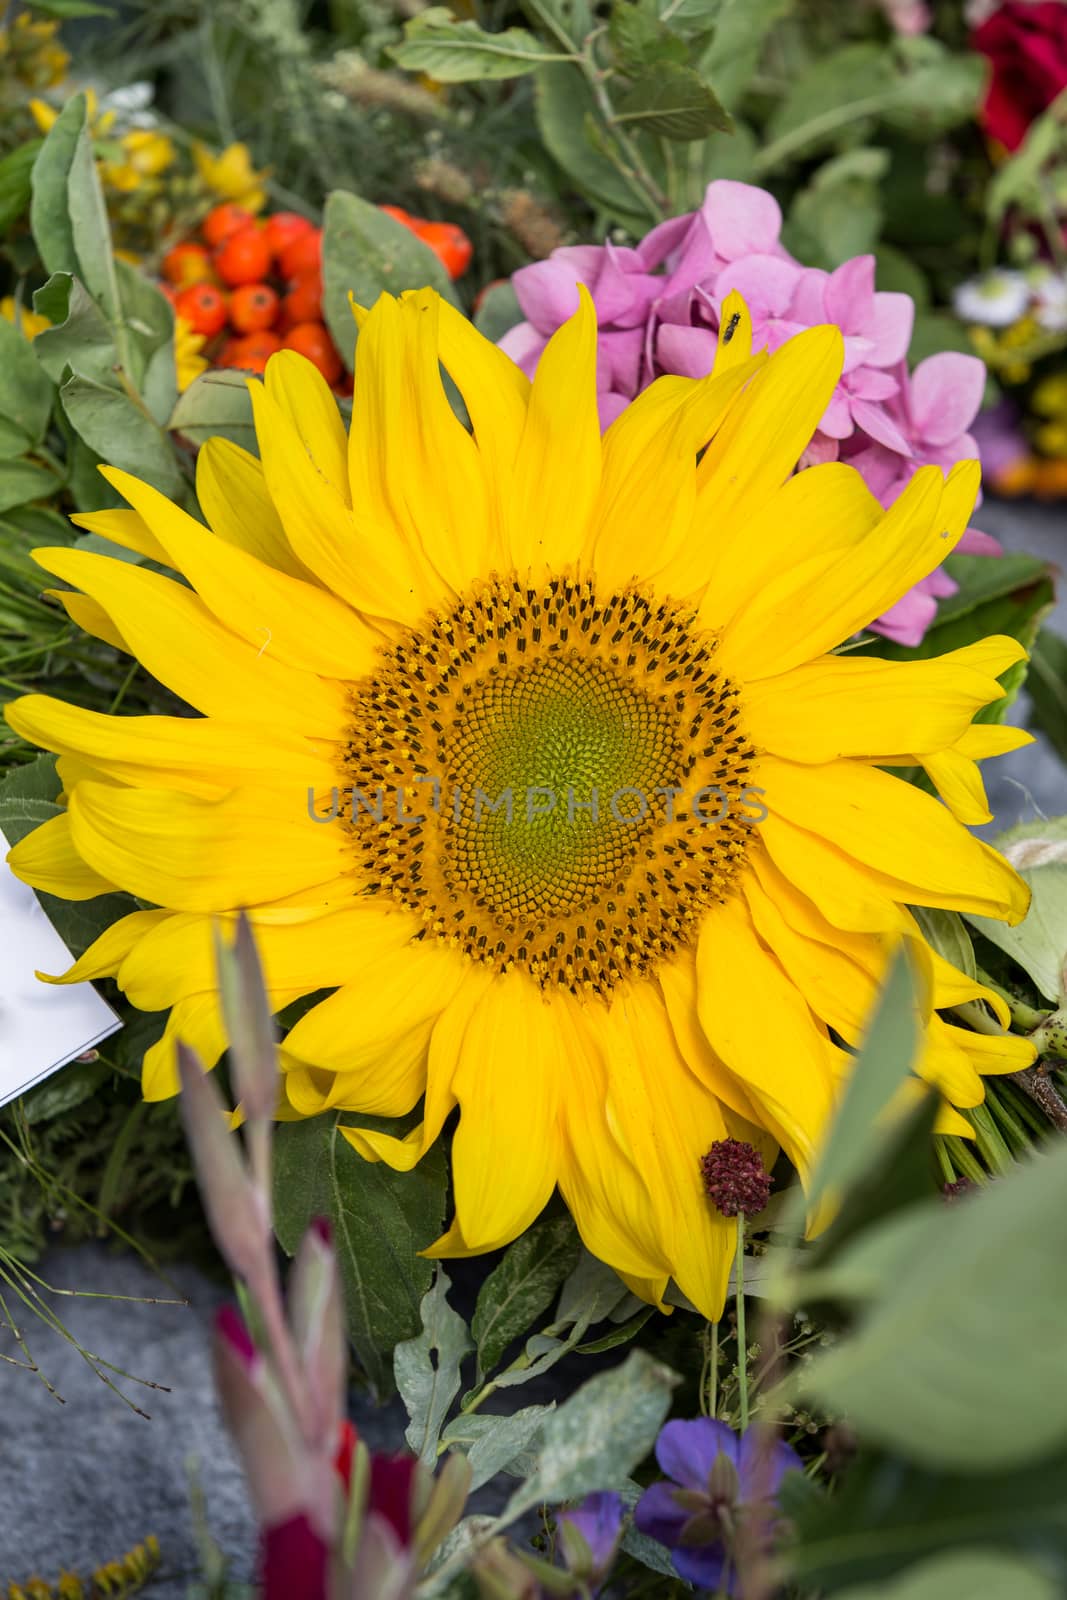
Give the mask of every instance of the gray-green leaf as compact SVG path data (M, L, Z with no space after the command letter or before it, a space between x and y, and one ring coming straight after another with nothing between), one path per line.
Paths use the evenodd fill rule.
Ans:
M567 1215L538 1222L511 1245L500 1262L486 1278L479 1293L471 1330L477 1345L480 1371L493 1370L509 1344L526 1331L550 1304L558 1288L577 1261L579 1246L574 1224Z
M612 121L618 125L632 125L635 129L678 142L690 142L702 139L712 130L731 132L733 125L731 117L713 92L690 67L669 60L641 70L620 102Z
M407 21L403 43L388 50L394 60L404 69L425 73L442 83L514 78L533 71L547 60L561 59L528 30L518 27L490 33L473 20L458 20L446 6L431 6Z
M447 1299L451 1281L438 1263L434 1283L421 1302L422 1331L415 1338L397 1344L394 1353L394 1372L396 1384L410 1417L405 1437L410 1449L429 1466L436 1465L438 1441L450 1406L460 1387L462 1361L475 1348L463 1318L449 1306Z

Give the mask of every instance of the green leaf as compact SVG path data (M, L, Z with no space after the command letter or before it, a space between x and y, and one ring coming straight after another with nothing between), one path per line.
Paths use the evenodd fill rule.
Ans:
M1051 1331L1067 1325L1067 1146L1031 1159L953 1208L930 1208L923 1247L899 1262L884 1292L855 1333L813 1360L804 1375L803 1389L836 1414L846 1413L859 1434L925 1465L970 1472L1012 1468L1067 1444L1067 1392L1060 1381L1061 1351Z
M236 371L210 370L198 377L178 398L167 424L169 430L198 445L214 435L224 437L256 454L256 441L247 376Z
M835 143L844 130L885 109L899 89L888 52L880 43L851 43L828 55L818 56L798 78L794 78L769 119L764 132L765 143L761 158L761 171L773 170L781 163L811 156L818 150Z
M540 39L526 29L514 27L495 33L487 32L472 20L459 21L446 6L429 6L406 22L404 42L387 50L397 64L407 70L425 73L439 82L460 82L515 78L533 71L547 60L558 59Z
M526 1407L506 1416L488 1415L483 1412L458 1416L443 1432L441 1441L451 1448L464 1450L473 1474L470 1487L472 1493L504 1470L514 1476L525 1477L535 1469L543 1421L556 1408L554 1402Z
M876 290L881 291L906 293L915 301L917 312L921 313L930 303L930 288L925 275L904 252L882 242L876 246Z
M46 270L53 275L60 272L81 275L69 208L68 181L74 154L87 123L87 105L85 94L77 94L67 103L45 138L35 160L32 171L31 229Z
M421 1327L420 1304L432 1281L433 1264L417 1255L440 1234L445 1206L445 1162L439 1144L409 1173L397 1173L383 1163L365 1162L342 1135L336 1116L328 1115L280 1125L276 1133L275 1182L275 1227L280 1243L292 1255L314 1216L325 1215L331 1220L345 1288L349 1333L359 1359L377 1393L386 1394L392 1387L389 1356L397 1343L418 1336Z
M111 1070L103 1061L81 1062L76 1060L68 1065L65 1070L46 1080L21 1097L22 1113L28 1123L34 1125L42 1124L68 1113L102 1090L111 1076Z
M409 1448L428 1466L436 1466L438 1441L451 1404L460 1388L462 1361L475 1348L463 1318L449 1306L447 1299L450 1281L439 1262L432 1287L423 1298L420 1309L422 1331L415 1337L397 1344L394 1351L394 1374L397 1387L408 1413L409 1421L405 1436Z
M620 102L612 124L632 124L635 129L678 142L690 142L701 139L712 130L732 131L732 120L713 92L692 68L667 60L645 69L635 76L632 86Z
M122 391L75 373L60 387L60 398L66 416L84 443L102 459L152 484L169 498L179 500L184 497L185 483L174 452L166 436L151 418Z
M806 261L830 270L856 255L869 253L877 242L883 219L877 184L861 177L852 177L830 185L812 186L799 192L793 202L783 234L783 242Z
M526 1331L550 1304L556 1292L577 1261L580 1244L571 1218L565 1215L538 1222L514 1242L481 1286L471 1327L478 1351L479 1368L482 1373L493 1370L510 1344Z
M583 1354L601 1353L630 1341L644 1326L656 1311L655 1306L645 1306L609 1333L576 1346L578 1353Z
M617 64L624 72L633 72L665 62L686 63L689 54L686 42L662 23L654 0L615 0L609 21L608 36Z
M1049 629L1041 628L1037 635L1031 651L1027 685L1033 703L1034 723L1047 734L1063 761L1067 762L1067 641Z
M46 498L55 494L59 487L59 481L53 471L24 460L0 460L0 513L30 501Z
M974 355L974 349L963 325L950 314L926 310L917 313L908 352L908 363L912 368L931 355L947 351L953 351Z
M61 814L61 808L53 802L33 797L17 797L13 798L0 798L0 828L11 845L15 844L41 824Z
M31 800L55 803L62 787L56 769L56 755L41 753L28 762L7 769L0 783L0 803ZM17 837L21 838L37 821L24 826ZM12 843L17 842L16 835L8 834Z
M591 90L580 69L569 64L561 63L541 67L535 76L535 109L540 136L548 151L581 193L624 225L632 225L633 231L642 232L655 220L650 201L645 201L609 158L591 144L586 132L587 118L598 119L597 106Z
M158 287L130 263L116 259L115 267L126 326L132 336L131 375L153 417L161 424L166 423L178 398L173 347L175 321L173 308Z
M840 1600L946 1600L953 1596L966 1596L966 1600L1056 1600L1061 1591L1049 1575L1030 1562L995 1551L969 1549L942 1553L912 1569L892 1583L874 1587L848 1588Z
M495 343L511 328L523 320L523 314L513 286L509 279L489 286L482 296L481 302L474 314L474 322L479 332Z
M108 218L89 129L83 124L71 154L67 179L67 200L72 240L80 277L110 323L117 328L123 321L123 310Z
M832 1126L807 1188L807 1206L812 1212L827 1193L843 1191L862 1174L889 1131L880 1122L883 1113L910 1070L918 1051L919 1037L914 987L906 956L899 952L893 963L868 1028L865 1040L850 1076Z
M903 69L898 78L899 92L884 114L885 121L914 139L923 141L946 132L954 126L975 120L988 70L986 61L978 54L952 54L934 37L897 38L896 47Z
M957 913L931 907L915 907L912 911L928 943L942 956L958 969L974 980L977 975L973 945L962 919Z
M44 439L55 395L55 389L34 353L34 345L11 323L0 317L0 455L21 454ZM22 442L17 449L3 449L5 433Z
M1031 888L1032 901L1026 917L1016 927L970 914L966 919L1029 974L1041 994L1059 1006L1067 999L1067 817L1024 823L998 836L993 845L1003 853Z
M116 13L112 7L95 3L94 0L31 0L31 9L62 20L94 16L113 17Z
M7 233L22 217L29 206L32 192L31 174L34 164L43 144L43 139L34 139L27 141L8 153L0 162L0 233Z
M840 1476L833 1497L809 1495L788 1510L797 1535L788 1555L791 1576L804 1591L836 1594L857 1583L877 1583L879 1599L887 1591L881 1586L913 1562L959 1546L983 1548L987 1562L994 1558L989 1546L1050 1557L1061 1578L1067 1573L1067 1456L1060 1454L1008 1473L971 1471L959 1476L922 1470L896 1459L865 1453ZM970 1589L942 1588L936 1600L970 1599Z
M69 369L75 369L82 375L100 382L114 384L118 357L112 331L102 313L79 280L68 272L55 273L34 296L34 307L39 313L50 317L54 325L40 332L33 342L35 355L48 375L56 385L62 382Z
M650 1451L669 1410L672 1392L679 1381L673 1372L639 1349L617 1368L590 1379L545 1421L542 1446L535 1473L514 1493L503 1514L509 1521L541 1503L553 1504L623 1484Z
M384 291L397 296L404 290L430 286L454 305L458 304L453 287L441 262L430 248L403 225L357 195L338 190L326 197L323 240L324 318L350 370L357 336L349 296L351 292L359 305L370 308Z
M684 22L695 28L713 27L711 39L696 65L700 75L712 84L723 104L732 111L737 107L760 63L766 38L772 26L793 8L793 0L722 0L712 8L706 0L682 0L681 7L672 13L672 19L679 28Z

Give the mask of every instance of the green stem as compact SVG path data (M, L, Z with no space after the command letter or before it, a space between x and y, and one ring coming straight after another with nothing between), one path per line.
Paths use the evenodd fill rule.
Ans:
M757 177L771 170L778 162L800 150L812 140L870 114L881 112L900 98L901 90L895 89L853 101L843 106L833 107L790 131L768 145L754 158L752 170Z
M718 1392L719 1334L719 1323L715 1322L711 1326L709 1358L710 1362L708 1385L708 1416L714 1420L717 1414Z
M744 1213L739 1211L737 1215L736 1280L736 1311L740 1413L741 1433L747 1429L749 1418L749 1405L745 1300L744 1295Z

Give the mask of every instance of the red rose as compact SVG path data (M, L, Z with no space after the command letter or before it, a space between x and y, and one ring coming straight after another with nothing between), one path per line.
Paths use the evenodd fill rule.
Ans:
M989 60L993 70L980 118L987 134L1011 151L1018 149L1030 125L1067 86L1067 0L1007 0L973 33L972 46Z

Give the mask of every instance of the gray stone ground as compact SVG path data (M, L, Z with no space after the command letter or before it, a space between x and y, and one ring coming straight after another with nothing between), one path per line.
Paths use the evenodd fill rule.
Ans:
M214 1404L208 1348L208 1327L222 1292L193 1271L180 1268L174 1278L188 1305L122 1303L107 1299L59 1300L56 1308L83 1343L122 1368L167 1385L168 1393L124 1387L152 1415L149 1422L134 1414L101 1383L71 1347L27 1317L25 1326L38 1362L65 1399L61 1406L33 1376L0 1362L0 1589L36 1571L53 1578L62 1566L87 1569L121 1553L153 1531L165 1550L165 1571L149 1590L153 1600L183 1600L197 1561L188 1484L189 1463L195 1459L211 1532L231 1558L233 1578L246 1581L252 1576L253 1528L242 1481ZM1035 815L1035 805L1048 815L1067 810L1065 773L1046 743L993 763L989 787L997 822L987 833ZM134 1258L89 1247L53 1254L43 1273L56 1286L146 1297L171 1293ZM991 504L982 510L981 525L1011 548L1037 552L1067 568L1067 518L1061 510ZM395 1449L401 1441L402 1416L396 1404L379 1413L357 1403L356 1421L372 1446ZM1067 599L1060 599L1054 626L1067 635ZM523 1405L534 1399L525 1389L515 1392Z

